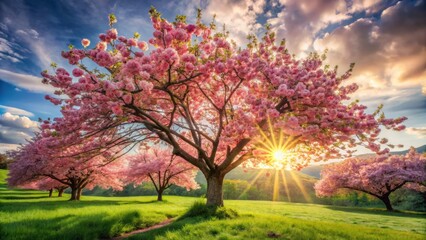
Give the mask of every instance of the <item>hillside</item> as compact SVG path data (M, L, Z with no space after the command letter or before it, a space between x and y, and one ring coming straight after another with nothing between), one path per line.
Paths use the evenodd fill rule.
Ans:
M315 165L309 166L301 170L301 172L312 177L319 179L320 177L320 173L322 169L326 164L322 164L320 165ZM395 151L389 152L392 154L397 155L401 155L405 154L410 150L408 149L401 151ZM426 152L426 145L422 145L422 146L415 148L417 152L421 153ZM369 157L375 155L373 154L360 154L362 155L357 155L357 157L364 158Z

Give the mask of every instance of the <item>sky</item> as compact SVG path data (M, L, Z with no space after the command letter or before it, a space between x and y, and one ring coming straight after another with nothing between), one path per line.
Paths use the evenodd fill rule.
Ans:
M290 52L302 57L313 51L322 52L328 49L327 63L333 66L338 65L342 72L349 68L350 63L355 62L355 69L351 81L358 83L361 88L352 96L369 107L371 113L379 104L383 104L386 117L407 116L406 130L402 132L383 131L381 136L388 137L391 143L417 147L426 144L426 1L330 0L192 0L185 1L87 0L74 1L64 0L27 1L19 0L1 0L0 5L0 153L14 149L31 137L38 127L38 118L45 119L60 116L59 108L44 99L45 95L53 93L53 88L41 83L40 72L48 68L53 61L67 69L71 68L60 56L60 52L67 49L68 43L79 47L81 39L87 38L94 42L98 41L98 34L108 29L108 13L114 13L119 21L116 25L120 35L132 36L135 31L139 32L143 40L148 40L152 33L148 12L151 5L156 7L166 19L173 21L176 15L186 15L190 21L195 19L197 7L203 10L203 20L208 24L215 13L218 26L225 25L233 39L241 46L245 46L247 33L261 35L266 24L270 25L280 39L285 38ZM360 153L368 152L361 149Z

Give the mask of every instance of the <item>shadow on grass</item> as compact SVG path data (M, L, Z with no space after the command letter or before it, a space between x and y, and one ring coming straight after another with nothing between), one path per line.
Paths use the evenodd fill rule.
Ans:
M151 230L144 233L137 234L126 239L155 239L156 237L165 236L169 232L175 231L179 231L187 225L190 225L202 223L202 222L214 219L233 219L239 217L239 214L235 210L228 208L222 207L206 206L203 201L197 201L180 217L174 222L170 224L160 228Z
M337 211L349 212L351 213L370 214L388 216L399 217L420 218L424 219L425 217L426 219L426 212L416 212L400 211L396 210L392 211L387 211L386 209L372 208L357 208L353 207L333 206L326 206L326 208Z
M0 198L0 199L11 200L20 200L35 199L39 199L50 198L46 195L47 196L27 196L27 194L21 194L25 196L16 196L16 194L12 194L14 195L2 195Z
M209 220L208 218L200 217L191 217L193 218L188 218L178 219L174 222L166 226L156 229L143 233L131 236L131 237L125 239L134 239L132 240L139 239L154 239L158 237L165 237L165 235L169 232L178 231L185 227L187 225L198 224L205 221Z
M129 211L117 214L112 216L104 213L80 216L70 214L56 218L18 221L8 223L0 225L0 239L102 239L111 238L120 234L123 229L130 228L130 229L143 227L147 227L146 223L144 223L141 215L136 211Z
M27 202L23 201L21 202L17 201L13 202L2 202L0 206L0 210L5 213L10 212L15 212L37 210L55 210L71 208L81 208L95 206L114 206L132 204L139 204L141 205L154 203L158 202L154 200L150 201L125 201L93 200L71 201L67 201L69 197L64 197L60 198L56 197L52 197L52 201L42 201L49 197L24 197L19 199L23 200L28 199L40 199L40 202L35 201ZM0 199L15 199L12 197L6 198L0 197Z

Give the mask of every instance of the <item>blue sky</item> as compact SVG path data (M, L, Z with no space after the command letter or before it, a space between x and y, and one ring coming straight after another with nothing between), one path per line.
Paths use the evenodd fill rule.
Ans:
M15 148L29 138L37 128L37 119L59 116L59 109L43 98L53 91L51 87L41 84L40 72L48 67L53 61L64 67L70 68L60 56L61 50L65 50L68 44L79 45L82 38L88 38L93 42L97 42L97 35L108 28L107 15L114 12L118 19L117 29L121 35L131 36L136 30L142 35L142 39L148 39L151 35L151 28L147 11L151 5L155 6L165 17L172 21L177 14L184 14L194 20L197 7L203 9L203 17L206 22L211 21L213 14L217 15L218 26L225 23L232 36L242 46L245 41L245 36L249 33L261 34L263 25L268 22L277 33L279 38L286 38L290 51L301 57L312 51L320 51L329 50L329 63L345 70L351 62L357 62L352 80L360 85L360 90L354 95L373 110L381 103L385 104L385 111L388 117L408 116L407 130L401 133L383 132L393 143L401 143L407 146L419 146L426 143L426 5L424 1L400 1L356 0L352 1L332 0L320 0L316 1L304 0L239 0L137 1L88 0L76 1L61 0L41 1L3 0L0 4L0 152Z

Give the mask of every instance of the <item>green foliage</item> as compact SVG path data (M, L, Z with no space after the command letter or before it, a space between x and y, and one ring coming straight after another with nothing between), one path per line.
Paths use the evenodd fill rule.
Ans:
M0 169L7 169L7 166L11 161L7 156L6 154L0 154Z
M213 206L207 206L204 201L197 201L193 203L193 204L189 209L181 218L181 219L193 217L211 218L224 219L231 219L235 218L239 216L237 212L234 210L229 208Z
M109 14L108 17L109 22L109 26L112 27L116 22L117 24L117 19L115 15L113 14Z
M390 196L391 201L397 208L402 210L421 211L426 212L426 192L418 192L410 189L402 188L396 191L392 194Z

